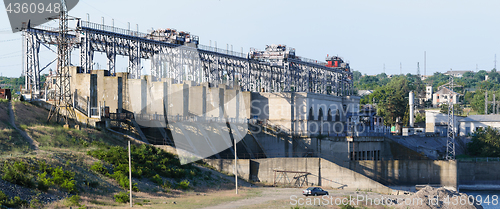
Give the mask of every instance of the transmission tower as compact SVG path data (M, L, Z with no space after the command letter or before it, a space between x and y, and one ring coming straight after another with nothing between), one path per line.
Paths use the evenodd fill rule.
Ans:
M447 143L447 152L446 159L449 160L454 160L455 158L455 141L454 112L452 97L452 94L449 95L448 104L448 127L447 134L448 132ZM450 90L453 91L454 84L453 81L453 74L451 73L449 78L449 82Z
M56 79L55 100L52 104L51 110L48 117L48 122L55 116L58 123L62 118L66 125L69 125L69 118L76 118L75 113L72 106L72 97L70 87L70 72L69 68L70 62L70 41L68 37L69 28L68 27L68 20L69 22L68 12L65 0L61 0L61 10L58 17L53 19L59 19L59 32L57 40L58 50L58 60L56 74Z
M420 71L419 62L417 62L417 76L420 77Z

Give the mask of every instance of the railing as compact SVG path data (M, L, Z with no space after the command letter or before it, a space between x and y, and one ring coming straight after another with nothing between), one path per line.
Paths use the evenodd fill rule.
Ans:
M79 95L75 95L74 98L74 108L78 110L85 115L88 116L88 99L86 98L84 98Z
M247 54L239 52L224 49L208 46L202 45L198 45L198 49L199 49L207 51L215 52L229 55L243 58L247 58Z
M468 162L500 162L500 157L474 157L470 158L458 158L457 161Z
M107 31L108 32L116 33L124 35L139 37L145 38L148 34L136 31L109 26L101 24L94 23L86 21L80 21L80 27L91 28L91 29Z
M321 65L325 65L327 64L326 62L322 62L317 60L306 58L300 57L299 59L304 62L315 64Z
M244 124L249 123L249 119L243 118L229 118L226 120L225 118L215 117L192 116L168 115L165 119L165 116L161 114L146 114L130 113L134 115L135 120L140 121L163 121L167 120L169 122L222 122L237 123Z
M98 107L91 107L90 110L90 117L98 117L100 116L100 112Z
M132 113L110 113L110 119L113 120L121 120L134 119L134 114Z

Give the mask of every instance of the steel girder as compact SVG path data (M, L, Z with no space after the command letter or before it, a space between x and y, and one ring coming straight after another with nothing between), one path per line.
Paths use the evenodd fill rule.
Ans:
M353 95L352 73L339 68L332 68L317 64L307 62L297 59L287 59L279 65L222 53L147 39L139 33L128 31L120 33L111 32L94 27L78 27L76 33L77 47L80 47L81 73L89 73L92 69L94 51L105 53L108 60L108 68L110 75L114 75L116 71L116 55L129 56L129 78L136 79L141 78L141 59L151 59L151 74L154 82L166 78L172 78L174 83L181 83L185 81L194 81L198 83L207 82L213 87L223 84L232 86L237 83L243 91L262 92L305 92L340 96ZM25 50L30 52L26 53L25 69L27 80L39 89L38 77L29 73L36 72L35 68L39 69L38 64L38 46L29 40L30 37L38 37L38 41L42 43L54 43L57 38L58 33L35 29L25 31Z

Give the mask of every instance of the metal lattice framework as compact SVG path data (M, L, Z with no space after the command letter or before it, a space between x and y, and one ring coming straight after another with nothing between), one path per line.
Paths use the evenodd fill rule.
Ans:
M65 0L61 0L61 10L58 18L59 20L59 28L57 40L57 44L58 48L57 55L58 55L57 60L58 61L57 65L55 89L55 100L53 104L49 114L48 119L50 121L52 117L56 116L56 121L59 121L61 118L68 126L70 118L77 119L73 108L72 107L73 102L72 97L72 93L70 89L70 77L71 77L69 68L70 64L71 42L69 35L69 30L68 23L69 19L68 12ZM34 87L39 89L39 79L38 81L34 81L34 83L38 84L38 87ZM40 78L39 73L35 78Z
M141 77L141 59L148 59L152 62L151 74L155 82L163 78L172 78L175 83L181 83L188 80L200 82L209 82L211 87L221 84L232 85L236 83L240 85L243 91L262 92L283 92L292 91L345 96L353 94L352 74L348 68L334 67L329 67L303 59L286 59L279 65L250 58L245 54L191 43L185 45L181 45L149 39L148 34L84 21L78 21L76 32L66 37L76 43L73 48L80 48L80 66L79 73L90 73L93 67L93 56L95 52L106 53L109 73L112 77L116 71L116 55L129 56L128 71L130 79L137 79ZM25 29L25 42L30 44L25 45L26 62L25 66L26 80L26 88L33 89L39 89L38 51L39 43L46 44L54 44L54 37L58 37L58 32L52 31L45 28L29 28Z
M455 159L455 139L454 110L454 105L452 99L453 98L450 94L450 97L448 101L448 124L447 137L448 135L447 142L447 153L446 158L447 160L451 160ZM453 91L453 77L451 74L449 80L450 90Z
M273 182L273 186L282 185L290 187L300 187L307 186L309 185L308 180L308 175L312 175L311 174L310 172L288 171L282 170L273 170L274 174L274 178Z

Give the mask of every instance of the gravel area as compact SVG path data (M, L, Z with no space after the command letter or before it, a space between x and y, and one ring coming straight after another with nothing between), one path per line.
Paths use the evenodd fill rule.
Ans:
M65 197L57 196L53 194L42 192L38 192L35 190L23 187L0 179L0 190L4 192L10 198L14 198L15 196L19 196L22 200L26 200L28 203L33 199L37 199L42 203L44 204L49 203L63 199Z

